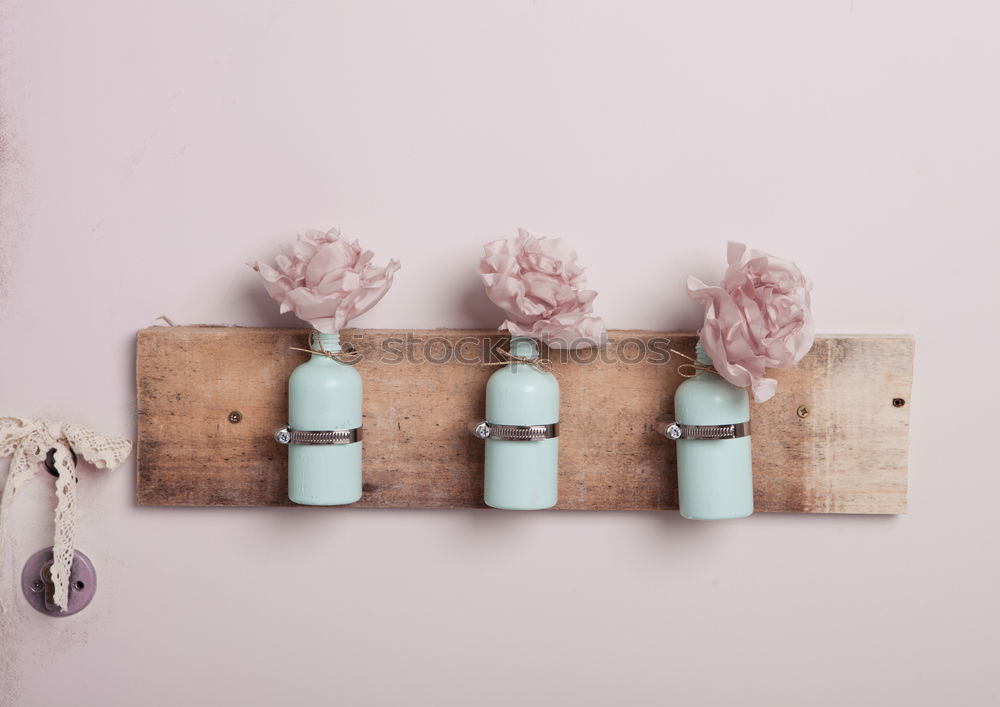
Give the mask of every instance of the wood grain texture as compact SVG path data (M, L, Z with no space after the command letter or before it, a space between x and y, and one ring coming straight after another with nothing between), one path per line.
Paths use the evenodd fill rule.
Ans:
M286 448L273 441L272 432L287 422L287 375L308 356L289 349L306 343L306 330L223 327L153 327L137 333L138 461L137 498L142 506L238 506L287 505ZM776 397L752 408L756 511L892 514L906 511L908 426L914 342L907 336L819 336L812 351L796 368L772 373L780 381ZM484 415L486 380L495 368L480 363L507 338L496 331L443 330L347 330L343 335L365 355L358 367L364 379L364 496L353 508L483 508L483 442L468 434L467 423ZM678 360L664 361L668 346L692 354L694 334L612 330L610 345L591 362L569 360L565 352L549 352L561 387L559 510L662 510L678 508L674 445L656 432L655 422L671 418ZM228 421L232 410L242 414L239 424ZM801 405L809 409L805 418L796 414Z

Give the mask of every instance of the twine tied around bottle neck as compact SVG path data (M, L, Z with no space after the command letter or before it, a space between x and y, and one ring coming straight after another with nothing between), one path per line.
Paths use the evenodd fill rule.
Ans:
M703 373L717 373L716 369L711 364L707 365L700 362L698 360L679 351L671 348L670 352L690 361L692 363L684 363L678 366L677 371L680 376L686 378L693 378Z
M517 355L506 349L498 348L498 352L504 360L493 362L488 361L483 364L487 366L502 366L511 363L519 363L529 365L534 367L538 370L544 372L556 373L552 368L552 363L550 359L546 357L528 357Z
M291 350L309 353L315 355L323 356L347 365L355 365L363 358L360 352L353 348L349 351L343 350L336 352L326 351L319 342L314 343L318 337L318 332L312 331L309 337L309 348L290 347Z

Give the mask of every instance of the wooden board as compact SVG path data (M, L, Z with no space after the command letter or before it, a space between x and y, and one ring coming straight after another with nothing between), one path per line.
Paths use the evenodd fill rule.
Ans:
M287 375L308 356L289 349L306 345L306 330L221 327L153 327L137 333L138 459L137 497L142 506L236 506L287 505L286 448L273 441L272 432L287 422ZM810 354L795 369L773 372L779 383L778 394L766 403L752 406L755 503L757 511L897 514L906 510L908 426L914 341L906 336L819 336ZM489 348L507 341L498 331L439 330L350 330L343 333L365 356L358 366L364 380L364 496L353 508L483 508L483 442L469 435L467 423L483 417L486 379L496 368L474 362L491 358ZM656 422L671 418L679 357L665 362L668 347L692 354L696 338L693 334L611 330L611 344L591 363L550 352L561 387L559 510L656 510L677 508L675 445L656 432ZM230 423L230 413L238 412L242 420ZM604 428L610 432L596 437L591 431Z

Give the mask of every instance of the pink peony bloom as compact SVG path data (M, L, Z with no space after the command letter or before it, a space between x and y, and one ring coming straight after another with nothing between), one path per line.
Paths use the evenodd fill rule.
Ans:
M276 269L262 262L248 263L260 276L269 295L280 303L280 313L293 311L296 316L310 324L321 333L337 333L345 327L349 321L368 311L385 295L400 264L394 258L384 268L372 265L373 252L362 250L357 241L348 242L336 228L325 233L314 230L308 231L276 257Z
M811 284L793 263L755 250L748 250L745 245L730 242L728 248L728 267L721 287L708 286L692 276L687 281L689 296L705 305L706 311L704 325L699 334L701 343L718 373L733 385L752 388L756 402L764 402L775 395L778 381L764 377L766 368L786 368L797 364L811 348L814 340L814 327L810 307Z
M585 284L582 268L578 265L576 253L557 238L539 238L520 228L517 237L493 241L485 245L485 254L480 263L479 272L489 298L504 311L508 318L499 326L515 335L536 338L555 348L578 348L603 344L606 336L604 324L600 318L591 315L595 291L582 289Z

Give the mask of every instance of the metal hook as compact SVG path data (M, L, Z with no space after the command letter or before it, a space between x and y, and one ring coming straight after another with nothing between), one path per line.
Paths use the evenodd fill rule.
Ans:
M48 451L45 459L43 465L48 472L48 473L57 478L60 476L59 472L55 464L55 457L56 449L51 447ZM70 448L72 459L75 467L77 464L77 456L74 450Z

